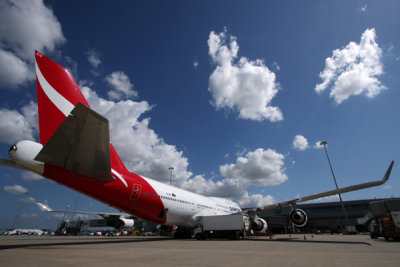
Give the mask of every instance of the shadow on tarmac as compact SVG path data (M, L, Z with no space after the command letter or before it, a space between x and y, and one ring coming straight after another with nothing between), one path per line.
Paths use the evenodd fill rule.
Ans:
M367 242L347 241L343 241L315 240L310 239L306 240L298 238L284 238L264 239L253 238L249 239L245 239L251 241L270 242L286 242L301 243L305 243L334 244L349 244L354 245L354 244L371 246L371 244Z
M128 239L124 238L122 239L88 239L76 241L59 242L43 243L37 243L38 240L34 243L0 245L0 250L12 249L38 247L51 247L64 246L87 245L110 244L123 243L147 242L156 241L161 241L174 240L170 238L149 238L145 239L139 238L130 238ZM28 242L31 240L23 240Z
M172 238L167 238L107 238L97 239L93 238L83 239L72 241L68 238L64 243L61 239L59 242L45 242L49 240L54 241L50 239L43 239L41 243L39 239L30 240L24 239L20 240L25 243L15 244L6 244L0 245L0 250L14 249L23 248L40 248L38 247L48 248L62 246L90 245L107 244L130 243L146 242L159 241L168 241L175 240ZM337 244L360 245L364 245L371 246L371 244L367 242L348 241L320 240L315 240L311 239L305 240L297 237L283 238L251 238L248 237L244 239L244 241L267 242L285 242L298 243L321 244ZM220 239L206 240L205 242L220 241L231 241L233 240ZM192 241L195 239L180 239L187 241ZM238 240L232 242L242 242ZM201 242L200 240L195 242Z

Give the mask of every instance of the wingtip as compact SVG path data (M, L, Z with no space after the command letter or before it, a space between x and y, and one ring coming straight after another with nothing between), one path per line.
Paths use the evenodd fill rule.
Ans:
M46 205L42 203L38 202L36 204L39 208L41 211L45 211L49 212L54 211Z
M382 180L386 182L389 178L394 164L394 161L392 160L389 166L389 167L386 172L383 178L384 179Z

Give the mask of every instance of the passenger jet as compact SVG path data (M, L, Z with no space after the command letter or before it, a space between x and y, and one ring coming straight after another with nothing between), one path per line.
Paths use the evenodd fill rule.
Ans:
M257 216L259 211L284 205L288 205L292 207L289 217L295 226L302 227L307 224L307 214L302 210L296 208L296 202L305 201L383 184L388 180L393 165L392 161L382 180L360 184L305 197L244 211L240 208L238 204L228 199L204 196L175 187L143 176L129 171L125 166L110 141L108 120L91 109L70 72L39 52L35 50L38 112L40 139L40 143L27 140L20 141L11 147L9 151L9 159L1 159L0 164L31 171L51 180L75 190L133 216L162 225L168 229L169 226L179 226L194 227L197 216L225 215L237 213L247 213L250 219L252 229L256 231L266 231L267 225L265 220Z

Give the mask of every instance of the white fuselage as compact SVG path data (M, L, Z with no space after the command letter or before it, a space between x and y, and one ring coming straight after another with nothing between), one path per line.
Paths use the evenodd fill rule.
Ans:
M196 217L199 216L224 215L236 213L240 213L241 209L237 203L226 199L214 197L208 197L185 190L150 179L142 176L152 187L157 193L155 197L159 197L163 203L165 208L168 209L167 214L167 218L166 225L183 225L191 227L195 226Z

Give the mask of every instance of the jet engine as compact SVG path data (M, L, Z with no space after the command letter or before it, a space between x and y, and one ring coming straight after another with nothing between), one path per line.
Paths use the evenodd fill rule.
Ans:
M117 222L116 223L115 228L120 229L132 229L134 226L134 221L133 219L119 218Z
M307 215L303 210L299 209L296 209L291 211L289 217L292 223L297 227L303 227L307 224L308 220Z
M253 228L254 230L259 232L263 232L265 233L268 227L268 226L267 222L263 219L256 216L253 220Z

